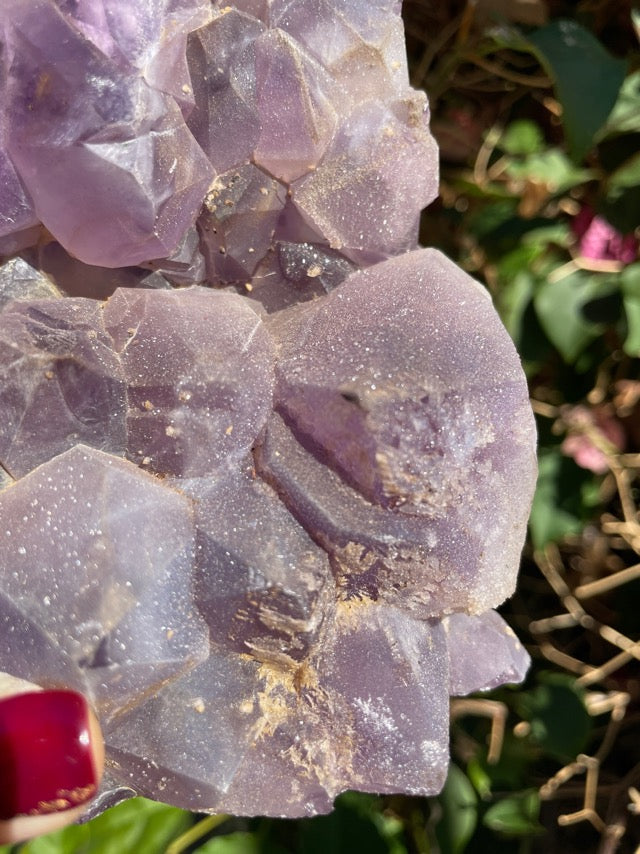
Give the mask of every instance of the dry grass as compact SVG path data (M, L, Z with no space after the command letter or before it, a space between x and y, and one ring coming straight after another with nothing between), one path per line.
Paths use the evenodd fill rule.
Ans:
M559 404L552 377L537 378L532 387L533 406L540 420L556 435L581 433L606 456L607 472L601 482L601 514L576 535L535 552L529 546L520 588L511 606L511 619L522 638L529 638L534 664L570 674L584 691L585 706L596 724L593 748L543 778L533 780L544 802L543 820L550 831L538 848L521 849L547 851L596 850L601 853L640 851L640 684L638 624L628 612L640 604L640 430L629 427L629 452L622 453L592 424L576 423L570 408ZM496 178L493 151L497 137L510 117L523 114L539 122L547 139L560 139L559 110L550 81L531 56L495 47L486 38L487 19L478 12L482 2L459 0L444 4L435 0L405 0L404 9L412 83L427 90L432 110L432 127L442 150L444 207L456 204L455 194L448 198L448 170L461 169L479 185ZM586 21L611 51L623 56L638 45L630 24L630 3L617 0L584 0L578 4L549 1L547 11ZM590 405L607 407L622 424L637 419L640 390L629 364L611 359L603 364L594 387L585 398ZM492 287L492 271L479 247L469 247L464 234L451 232L442 221L443 201L426 213L422 242L439 245ZM465 700L454 703L452 717L473 714L488 716L492 720L490 758L498 755L508 716L505 705L492 701ZM455 750L463 754L469 747L460 735ZM526 725L515 722L517 734L525 734Z

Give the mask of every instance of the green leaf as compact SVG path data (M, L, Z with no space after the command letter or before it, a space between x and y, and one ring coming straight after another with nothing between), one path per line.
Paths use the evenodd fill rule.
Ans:
M615 205L624 194L634 190L637 198L637 192L640 187L640 154L636 154L627 160L609 176L606 186L606 199L609 204ZM637 207L636 209L636 223L637 221Z
M598 141L611 136L640 132L640 71L636 71L628 76L624 81L619 92L617 100L607 121L597 135Z
M620 283L622 292L625 297L640 300L640 261L626 267L620 274Z
M476 793L468 778L460 768L452 763L450 767L445 786L438 799L442 809L442 817L436 826L436 833L442 854L461 854L474 833L477 823L478 806Z
M534 287L534 280L530 272L523 268L500 291L497 308L507 330L518 347L520 343L524 318L526 310L530 302Z
M570 459L564 456L557 447L553 449L541 449L538 462L538 479L529 522L533 544L536 549L542 548L549 542L557 541L569 534L576 533L582 530L584 510L581 505L580 496L583 483L592 479L592 475L579 467Z
M561 247L567 248L573 240L570 227L567 222L559 221L551 222L547 225L533 228L523 236L522 241L525 246L533 246L544 248L551 244Z
M546 185L550 192L556 194L563 193L575 187L592 180L596 175L593 171L577 167L559 148L551 148L545 151L532 154L521 160L515 160L508 164L505 170L505 174L514 179L527 180Z
M468 220L466 226L470 232L476 236L480 242L484 242L492 232L502 228L507 223L517 217L517 200L511 198L506 200L502 200L484 205L478 213L471 216Z
M480 797L484 800L490 799L492 788L492 781L483 764L476 755L469 760L467 767L467 775L469 780Z
M612 57L597 39L587 30L573 20L555 20L547 26L534 32L529 38L532 48L554 81L557 97L563 108L563 122L571 155L575 161L580 162L592 146L596 134L609 117L618 98L626 73L626 61Z
M564 259L546 239L561 238L560 231L552 228L535 227L521 235L517 248L502 255L497 262L498 281L499 285L495 298L496 307L521 356L525 369L535 373L540 362L544 362L552 352L552 347L541 328L532 303L533 296L550 271L561 264Z
M90 831L87 830L87 826L77 826L73 825L60 831L37 838L20 847L20 854L80 854L87 854L98 850L90 846Z
M387 828L381 825L378 819L377 798L348 791L337 799L334 811L330 815L301 820L298 824L299 832L299 854L325 854L329 851L333 854L351 854L355 851L365 851L369 854L393 854L399 850L387 833Z
M524 119L512 122L506 129L501 138L499 144L500 147L505 153L513 155L528 155L539 152L544 148L544 138L542 132L537 124L529 120Z
M255 834L247 832L235 832L230 834L215 837L196 849L197 854L263 854L263 847L260 841Z
M574 677L563 673L543 673L538 676L539 684L532 690L520 693L515 702L521 716L531 724L531 736L548 755L564 763L573 761L577 755L585 750L593 727L593 722L584 705L583 692L576 684Z
M534 306L541 325L549 339L554 345L568 364L573 364L577 358L590 342L599 336L603 328L602 324L589 321L584 315L584 306L592 300L610 295L615 289L615 285L604 277L580 270L557 281L547 280L541 285L534 297Z
M632 233L638 226L638 210L640 210L640 184L635 184L626 188L619 186L611 188L599 206L599 211L610 224L623 234Z
M121 854L134 851L138 854L161 854L170 842L194 822L190 812L141 798L135 798L108 810L97 818L83 825L73 825L56 833L34 839L21 847L20 854Z
M483 818L483 823L490 829L508 836L526 836L543 833L544 829L538 820L540 805L537 791L531 791L526 793L505 798L488 809Z
M627 323L627 333L624 344L624 349L627 354L635 357L640 356L640 263L636 263L625 268L620 275L620 280Z

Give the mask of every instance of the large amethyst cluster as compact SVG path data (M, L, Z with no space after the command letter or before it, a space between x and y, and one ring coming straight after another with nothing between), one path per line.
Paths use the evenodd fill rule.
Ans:
M512 593L535 478L534 429L519 359L484 290L440 253L417 247L417 215L437 192L437 164L424 95L409 89L399 5L395 0L153 0L3 0L0 15L2 125L0 132L0 329L0 669L40 684L69 687L87 694L99 715L106 741L107 772L93 812L135 792L193 809L295 816L325 812L343 789L431 794L441 788L448 766L448 698L520 679L528 656L493 608Z

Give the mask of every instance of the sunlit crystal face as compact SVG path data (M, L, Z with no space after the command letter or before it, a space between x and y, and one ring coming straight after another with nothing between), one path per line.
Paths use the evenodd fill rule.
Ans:
M327 811L343 789L430 794L440 790L448 765L448 697L523 678L527 656L492 609L512 592L535 476L533 422L517 354L483 290L437 251L416 249L418 210L436 194L437 161L423 96L408 88L398 9L385 3L238 2L233 5L184 0L136 4L56 4L43 0L40 17L16 1L1 14L6 83L1 93L14 123L4 128L6 151L31 212L0 247L34 244L22 227L37 218L58 242L34 247L0 267L0 669L83 692L96 707L106 739L107 770L94 813L131 791L194 809L295 816ZM51 47L46 27L66 36Z

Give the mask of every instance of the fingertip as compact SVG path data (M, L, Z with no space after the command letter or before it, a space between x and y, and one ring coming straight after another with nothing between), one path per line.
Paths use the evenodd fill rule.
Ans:
M0 781L0 844L10 844L59 829L77 820L97 792L104 767L104 744L98 720L82 694L67 690L49 690L0 673Z

